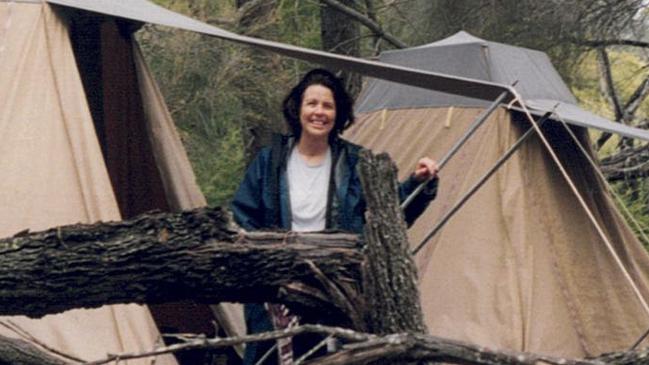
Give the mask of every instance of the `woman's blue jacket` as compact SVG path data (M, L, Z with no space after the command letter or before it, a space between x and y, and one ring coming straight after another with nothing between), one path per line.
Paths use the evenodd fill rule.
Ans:
M291 230L291 215L286 174L287 158L294 142L293 137L283 136L275 136L272 145L262 149L248 168L243 180L231 203L231 207L236 223L246 230L277 229ZM364 214L366 205L363 196L360 182L356 169L361 147L337 137L330 145L332 152L332 171L327 205L326 228L362 234L365 221ZM249 304L243 308L249 333L258 333L272 330L272 326L263 305ZM421 193L409 206L403 215L409 227L435 197L438 179L434 179L426 186L425 193ZM272 345L272 343L252 343L247 345L243 364L254 364ZM418 182L411 177L399 185L399 196L402 202L417 187Z

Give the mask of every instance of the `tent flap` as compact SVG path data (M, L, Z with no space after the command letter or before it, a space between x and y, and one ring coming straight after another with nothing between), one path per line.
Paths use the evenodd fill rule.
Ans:
M120 214L102 155L71 45L67 27L48 4L0 3L0 19L13 18L2 39L4 49L0 54L2 65L0 71L0 128L0 236L5 237L24 229L41 230L60 225L101 221L120 220ZM155 348L160 338L160 334L147 307L132 304L105 306L93 309L78 309L33 320L23 316L2 317L2 320L10 320L41 342L62 352L90 361L102 359L109 353L125 353L146 351ZM157 358L157 364L175 364L174 356L164 355ZM2 327L0 334L16 338L16 334ZM133 364L149 364L151 359L128 361Z

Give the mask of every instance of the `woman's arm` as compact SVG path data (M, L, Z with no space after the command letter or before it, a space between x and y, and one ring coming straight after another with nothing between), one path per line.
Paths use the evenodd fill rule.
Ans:
M257 230L262 228L264 216L262 195L263 185L263 172L267 157L267 151L262 150L249 166L239 187L230 204L230 208L233 213L236 223L246 230Z
M407 180L400 184L399 189L399 197L401 202L405 201L410 194L423 182L429 180L424 188L406 208L404 215L406 222L409 228L423 212L427 208L430 203L436 196L439 179L437 175L439 169L435 161L427 157L423 157L418 162L414 171Z

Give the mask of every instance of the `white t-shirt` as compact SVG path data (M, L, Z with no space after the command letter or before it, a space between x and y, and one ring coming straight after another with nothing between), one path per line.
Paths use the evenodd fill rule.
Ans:
M305 160L299 152L297 148L293 148L289 157L287 168L287 176L292 217L291 224L291 230L296 231L319 231L324 229L326 224L326 210L332 160L330 148L327 151L324 160L318 165L308 165Z

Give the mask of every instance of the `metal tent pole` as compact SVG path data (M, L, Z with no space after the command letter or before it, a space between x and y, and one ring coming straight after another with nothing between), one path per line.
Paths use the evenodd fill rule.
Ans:
M483 124L491 114L509 94L509 90L499 95L490 106L481 113L475 120L464 135L455 143L439 163L439 170L441 170L446 163L457 153L462 146L473 134L477 130L479 126ZM431 179L429 179L420 183L417 187L401 204L400 209L405 210L414 199L424 188ZM515 82L512 86L516 84Z
M448 221L468 200L473 194L479 190L487 181L520 147L535 132L534 128L530 128L506 151L504 155L500 157L494 165L484 176L479 179L477 183L470 188L460 199L438 222L430 232L411 253L415 256L424 246ZM547 112L536 122L539 126L546 121L554 112Z

